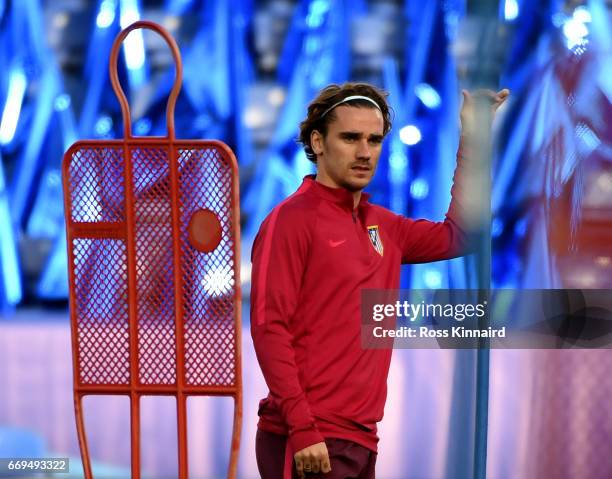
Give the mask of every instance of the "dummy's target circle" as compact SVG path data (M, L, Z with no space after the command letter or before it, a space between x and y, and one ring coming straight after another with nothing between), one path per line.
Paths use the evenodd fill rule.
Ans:
M219 245L222 235L222 228L217 216L214 212L208 209L199 209L192 214L188 227L188 232L189 240L192 246L201 252L210 253Z

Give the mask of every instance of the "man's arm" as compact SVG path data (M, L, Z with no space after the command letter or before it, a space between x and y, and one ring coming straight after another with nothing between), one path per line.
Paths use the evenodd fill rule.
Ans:
M289 429L289 440L294 453L324 440L317 429L315 421L298 378L298 369L292 344L294 338L290 328L290 320L296 312L302 275L305 268L310 239L303 216L290 213L281 205L275 209L262 225L254 243L252 251L251 332L258 360L267 384L273 397L277 400L280 411Z
M483 226L484 215L488 212L488 205L484 204L482 192L487 184L486 177L489 173L481 155L477 155L474 149L479 132L476 126L476 100L471 94L463 90L464 100L461 112L462 133L457 154L457 162L451 190L451 202L445 219L442 223L425 220L414 220L401 216L395 216L394 234L402 251L402 263L421 263L448 259L469 253L473 249L475 236ZM497 93L486 91L477 92L478 99L490 105L493 114L509 95L509 91L505 89ZM490 128L490 124L480 125L481 129Z
M469 193L466 185L467 177L470 173L464 158L466 151L464 138L462 136L457 154L457 164L453 178L453 184L451 190L451 202L444 221L437 222L424 219L413 219L400 215L393 215L392 233L401 251L402 263L423 263L448 259L466 254L470 248L472 226L468 226L466 220L470 211L464 199ZM476 213L472 208L471 212Z

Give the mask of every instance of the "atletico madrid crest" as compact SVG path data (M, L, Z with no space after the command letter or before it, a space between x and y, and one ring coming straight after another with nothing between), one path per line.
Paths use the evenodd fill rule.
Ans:
M375 250L383 257L383 244L379 232L379 228L377 224L373 226L369 226L367 227L370 240Z

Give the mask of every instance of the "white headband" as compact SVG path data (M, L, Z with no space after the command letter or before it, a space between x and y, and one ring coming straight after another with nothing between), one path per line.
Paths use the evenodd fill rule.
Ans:
M355 95L353 96L349 96L338 102L334 104L326 110L323 113L320 117L321 120L330 111L336 107L340 105L349 101L356 100L365 100L371 103L382 113L380 106L372 99L365 96Z

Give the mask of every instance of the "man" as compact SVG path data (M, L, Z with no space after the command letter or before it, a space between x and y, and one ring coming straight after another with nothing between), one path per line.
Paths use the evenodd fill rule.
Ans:
M274 209L262 224L252 249L251 331L257 356L270 392L260 403L256 450L259 471L263 479L275 479L297 477L354 478L373 479L377 450L377 424L383 417L391 349L361 349L360 293L362 289L399 289L400 264L436 261L458 256L465 249L467 206L465 194L469 161L459 150L451 203L444 223L409 219L370 203L364 189L373 177L381 151L383 139L391 128L390 110L385 93L368 84L348 83L341 86L331 85L322 90L309 106L307 118L301 123L299 141L303 144L308 158L317 165L317 176L307 176L298 190ZM469 93L465 92L461 116L463 132L473 131L474 101ZM487 93L494 112L510 92L503 90L497 94Z

